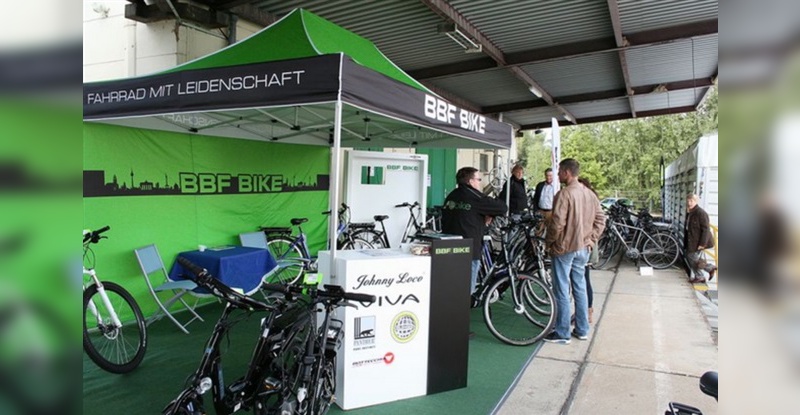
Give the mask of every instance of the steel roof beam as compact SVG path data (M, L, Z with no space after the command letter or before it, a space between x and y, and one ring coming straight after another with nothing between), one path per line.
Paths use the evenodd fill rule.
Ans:
M474 38L477 43L482 46L482 51L487 54L490 58L496 62L496 66L505 67L517 78L523 82L528 88L533 87L541 93L541 98L550 105L555 107L569 120L574 122L575 118L574 115L554 101L551 95L528 74L520 68L513 66L509 66L505 55L502 50L498 47L470 21L450 4L443 0L422 0L420 1L438 15L443 17L449 22L453 22L457 27L465 33Z
M620 63L622 73L631 114L633 118L637 118L634 102L633 95L627 62L626 53L624 47L627 46L626 41L622 34L621 22L617 0L607 0L608 7L613 29L616 45L618 49L617 52Z
M590 55L613 52L619 50L613 37L599 39L505 54L507 66L518 66ZM657 45L694 37L709 35L718 33L718 19L706 21L625 35L628 45L622 49L630 49ZM416 79L421 80L475 72L496 68L497 64L490 59L483 58L463 62L436 66L407 71L409 75Z
M692 112L695 111L695 107L692 105L688 106L669 108L647 111L639 111L639 118L646 117L673 114ZM621 113L595 117L590 117L578 119L578 124L584 124L630 119L630 114L626 112L627 113ZM545 122L522 125L520 126L520 130L532 130L551 127L551 121L547 121Z
M655 84L632 87L631 91L634 96L652 93L658 88L663 90L670 91L708 87L713 85L713 77L691 80L686 80L673 82L662 84ZM612 89L614 90L601 91L564 96L555 97L558 103L563 105L594 101L598 101L623 98L628 96L625 90L621 89ZM483 107L483 114L489 114L517 111L537 108L547 106L539 100L530 100L519 102L487 106Z

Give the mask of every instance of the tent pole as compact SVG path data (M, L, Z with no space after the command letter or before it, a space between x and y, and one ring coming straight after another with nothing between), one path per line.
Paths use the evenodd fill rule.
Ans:
M331 209L331 219L329 222L329 233L328 238L330 242L330 266L328 274L332 280L335 278L334 274L337 243L338 217L340 184L341 144L342 110L342 102L339 98L335 103L333 140L330 185L330 193L329 197Z

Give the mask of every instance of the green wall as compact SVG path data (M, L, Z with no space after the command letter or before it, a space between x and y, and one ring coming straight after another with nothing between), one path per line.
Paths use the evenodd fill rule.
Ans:
M447 194L455 188L456 161L457 157L457 149L434 149L418 148L416 154L424 154L428 155L428 171L431 176L431 185L428 189L427 200L428 207L436 205L442 205Z
M97 270L101 278L120 283L134 295L147 316L155 310L155 302L150 298L133 250L155 242L168 270L179 252L196 249L199 244L210 246L238 244L238 233L256 230L258 226L288 226L292 217L310 218L303 228L308 235L313 253L324 246L327 219L320 214L328 205L327 177L331 154L327 147L282 144L136 129L88 123L84 127L84 228L96 229L109 224L108 238L93 246L97 257ZM255 192L253 183L259 183L261 188ZM325 176L316 184L319 175Z

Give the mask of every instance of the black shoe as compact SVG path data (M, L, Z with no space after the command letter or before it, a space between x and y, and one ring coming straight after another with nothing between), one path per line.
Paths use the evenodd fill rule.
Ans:
M558 337L557 333L554 331L549 334L542 339L546 342L559 344L566 345L570 344L571 340L567 337L566 339Z
M715 267L714 265L712 269L708 271L709 275L709 279L708 280L710 281L714 279L717 269L716 265Z

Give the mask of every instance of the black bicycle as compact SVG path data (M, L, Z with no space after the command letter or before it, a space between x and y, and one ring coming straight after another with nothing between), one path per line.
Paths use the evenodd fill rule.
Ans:
M236 292L185 258L177 259L192 275L187 276L225 302L225 307L205 347L199 367L188 379L185 389L163 409L163 414L186 415L206 414L203 396L210 391L216 414L230 414L244 409L258 415L288 414L323 414L332 402L335 386L335 349L341 340L341 325L330 318L330 310L340 305L347 304L346 300L374 302L374 296L344 292L339 286L325 286L326 290L292 285L265 284L261 289L284 293L283 297L269 296L269 303L259 301ZM227 384L224 379L220 346L228 331L239 322L253 313L263 313L259 334L246 374ZM326 314L321 330L317 330L316 307L319 302L325 304Z

